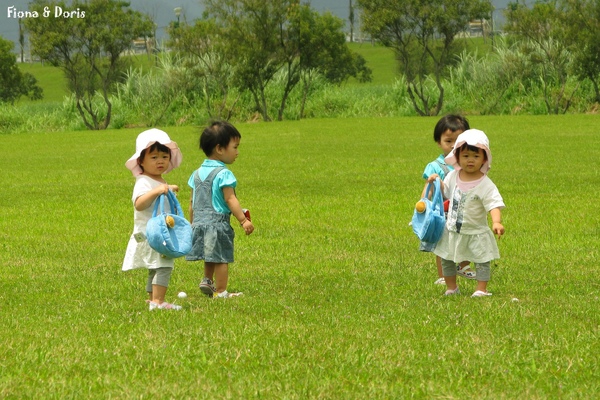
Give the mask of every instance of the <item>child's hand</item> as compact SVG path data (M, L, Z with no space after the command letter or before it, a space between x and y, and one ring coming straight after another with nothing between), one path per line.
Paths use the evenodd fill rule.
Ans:
M245 219L245 220L241 225L247 235L249 235L254 231L254 227L251 221L247 219Z
M155 193L155 197L161 196L159 195L163 194L167 194L169 189L169 185L167 184L163 184L159 186L157 186L154 190L156 194Z
M435 174L430 175L427 180L427 183L431 183L435 181L438 177L439 179L439 175L434 173Z
M176 185L168 185L168 189L170 189L172 191L176 193L179 192L179 187Z
M505 230L502 224L497 222L495 223L493 223L492 228L493 232L498 236L498 239L504 234Z

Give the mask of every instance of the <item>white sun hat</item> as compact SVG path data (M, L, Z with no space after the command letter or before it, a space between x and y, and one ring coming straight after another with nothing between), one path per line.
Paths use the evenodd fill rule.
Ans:
M483 131L475 129L470 129L461 133L457 138L454 146L452 150L445 158L446 163L452 166L457 170L461 169L455 154L455 150L466 144L480 148L484 150L487 156L487 160L482 166L480 170L484 174L488 172L491 167L492 157L488 139L486 135Z
M169 165L165 171L167 173L181 164L182 158L182 154L176 142L172 141L166 132L159 129L154 128L145 131L139 134L136 140L136 152L124 165L131 171L134 176L140 176L143 172L137 161L143 151L152 145L157 142L169 148L171 153Z

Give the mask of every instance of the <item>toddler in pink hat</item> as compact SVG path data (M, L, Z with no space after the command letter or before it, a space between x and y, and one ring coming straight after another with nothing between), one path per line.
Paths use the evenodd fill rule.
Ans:
M456 264L469 260L475 263L477 286L472 297L492 296L486 289L491 276L491 261L500 257L494 234L501 238L505 231L501 221L501 210L506 206L496 186L487 175L491 167L492 156L488 139L484 132L476 129L469 129L459 135L452 150L445 158L446 162L455 168L443 180L442 188L444 197L450 200L448 215L444 232L433 252L442 259L442 268L447 288L445 295L460 294L456 281ZM490 230L487 218L489 212L493 224ZM427 181L431 182L439 176L433 174Z
M136 140L136 153L124 164L132 173L136 179L133 191L132 201L134 208L134 228L128 244L122 267L123 271L141 268L148 269L146 291L149 295L149 309L180 310L181 306L165 302L165 297L174 265L174 260L163 256L150 247L145 235L147 224L151 217L157 197L161 194L165 194L170 190L178 192L180 188L176 185L169 185L162 176L178 166L182 160L182 154L176 142L172 141L166 132L158 129L150 129L139 134Z

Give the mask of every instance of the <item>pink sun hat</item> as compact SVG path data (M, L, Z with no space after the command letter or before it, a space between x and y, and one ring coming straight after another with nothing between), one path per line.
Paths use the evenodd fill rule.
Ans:
M487 156L487 160L481 167L480 171L486 174L491 167L492 157L488 139L486 135L483 131L475 129L470 129L461 133L457 138L454 146L452 150L445 158L446 163L452 166L457 170L461 169L455 154L455 150L466 144L480 148L484 150Z
M176 142L172 141L166 132L159 129L154 128L145 131L139 134L136 140L136 153L124 164L132 173L136 177L142 174L143 172L137 161L143 151L152 145L157 142L169 148L171 153L170 161L169 165L165 171L166 174L181 164L182 158L182 154Z

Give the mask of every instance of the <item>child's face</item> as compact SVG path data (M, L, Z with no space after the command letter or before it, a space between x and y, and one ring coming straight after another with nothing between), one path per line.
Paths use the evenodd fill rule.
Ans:
M452 131L449 129L441 134L440 142L438 142L438 146L442 149L444 156L446 156L452 151L458 135L463 132L458 130L456 131Z
M483 149L476 149L479 151L475 151L467 149L460 151L459 158L458 162L462 170L469 174L479 174L482 167L486 160L485 153Z
M239 154L238 149L240 142L240 138L232 138L226 148L219 145L215 149L218 160L226 164L231 164L235 161Z
M152 177L161 177L168 167L170 160L170 154L167 152L163 152L156 149L155 150L148 152L148 150L144 150L147 152L143 160L140 164L143 170L145 175Z

